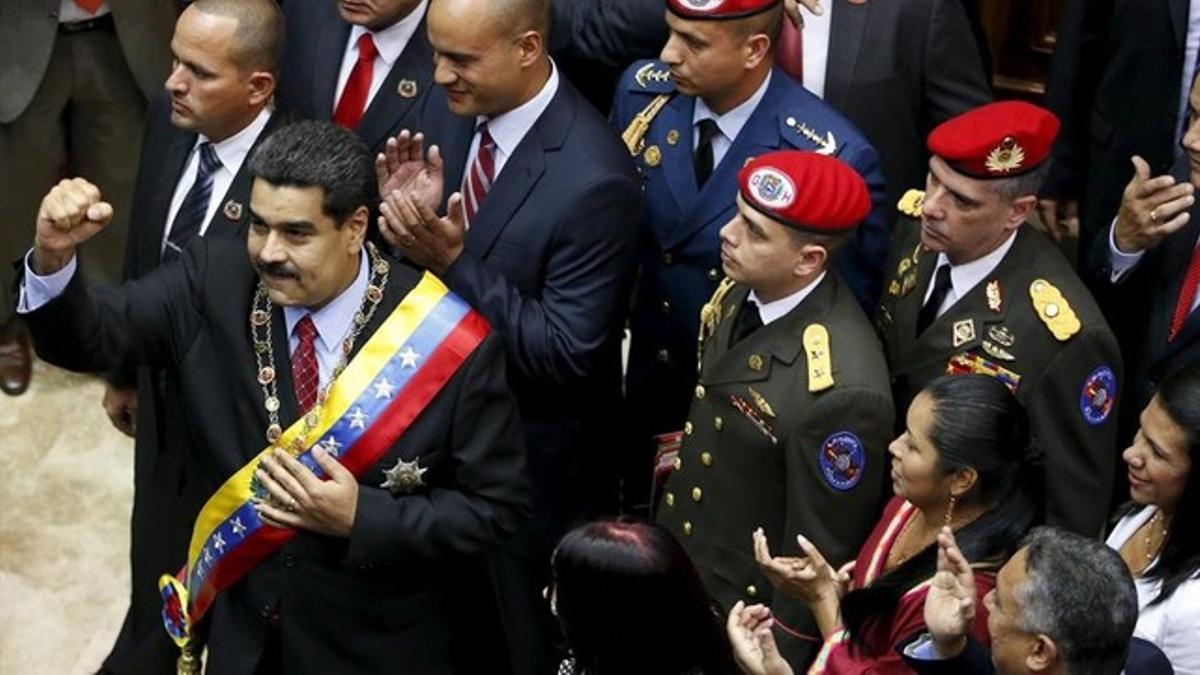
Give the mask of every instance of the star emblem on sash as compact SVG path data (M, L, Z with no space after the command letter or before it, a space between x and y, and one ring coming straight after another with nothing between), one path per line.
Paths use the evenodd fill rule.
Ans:
M226 544L219 531L213 534L213 545L219 552L223 552L223 548L227 545Z
M362 412L361 408L356 407L353 412L349 415L350 423L350 427L353 428L365 429L365 422L367 419L367 415Z
M231 523L232 529L234 534L240 537L244 535L246 528L241 522L239 517L235 517L231 519Z
M382 378L373 385L375 398L391 398L396 387L390 383L386 378Z
M402 363L402 367L407 368L415 368L419 359L422 356L418 353L410 346L406 346L405 350L399 353Z
M410 462L398 458L396 465L389 469L384 469L385 481L379 486L391 491L395 495L407 494L419 487L424 485L423 474L429 469L419 466L419 457Z
M325 439L323 446L326 451L331 455L338 456L340 449L343 444L339 443L334 437L330 436Z

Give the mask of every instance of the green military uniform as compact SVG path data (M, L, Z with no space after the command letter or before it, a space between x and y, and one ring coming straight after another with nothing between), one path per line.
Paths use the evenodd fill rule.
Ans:
M801 556L795 535L802 534L815 543L832 565L839 565L853 558L876 521L888 471L886 446L892 436L893 412L884 357L869 322L848 287L831 270L795 309L730 346L736 316L750 289L725 280L703 313L701 368L680 451L658 508L658 521L678 537L697 567L708 590L726 612L737 600L768 603L782 623L811 636L818 634L809 612L798 600L772 596L772 586L760 572L753 555L752 532L761 525L775 554ZM785 654L803 656L806 645L784 638Z
M1123 365L1116 341L1090 294L1071 267L1050 241L1027 225L1020 226L1010 250L988 276L934 320L923 334L917 335L917 317L935 270L938 254L925 250L920 241L920 191L910 191L903 200L888 271L895 275L887 282L876 320L891 370L898 419L903 420L909 403L928 382L947 372L986 372L1007 382L1029 413L1031 429L1044 464L1047 522L1090 537L1098 536L1107 517L1116 460L1114 405Z

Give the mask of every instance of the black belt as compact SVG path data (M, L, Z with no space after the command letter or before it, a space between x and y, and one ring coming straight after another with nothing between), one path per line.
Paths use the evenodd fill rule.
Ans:
M58 25L58 32L64 34L73 34L96 30L102 30L115 31L115 26L111 12L98 17L85 20L70 22L60 22Z

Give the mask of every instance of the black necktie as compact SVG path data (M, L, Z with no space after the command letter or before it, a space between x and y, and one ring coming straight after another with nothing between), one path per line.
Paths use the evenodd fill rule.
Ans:
M760 312L756 303L752 301L748 297L742 304L738 312L732 334L731 347L750 335L759 328L763 326Z
M168 234L162 257L163 261L167 262L178 258L184 246L199 233L209 206L212 186L213 173L222 165L210 142L202 142L199 147L199 159L196 178L181 204Z
M952 286L951 281L951 268L949 264L939 266L936 272L933 290L927 302L921 307L918 317L917 335L922 334L933 322L937 318L938 311Z
M719 128L714 120L709 117L698 122L699 137L694 157L694 169L698 189L702 188L712 173L714 165L714 156L712 142L717 133L719 133Z

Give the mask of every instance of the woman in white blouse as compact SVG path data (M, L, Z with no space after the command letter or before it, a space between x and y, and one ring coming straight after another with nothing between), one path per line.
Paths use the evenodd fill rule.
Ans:
M1140 428L1131 446L1122 453L1128 468L1131 500L1106 542L1120 553L1135 577L1140 610L1135 635L1156 644L1170 660L1177 675L1200 675L1200 477L1200 471L1193 470L1200 446L1200 367L1190 366L1167 378L1140 417Z

